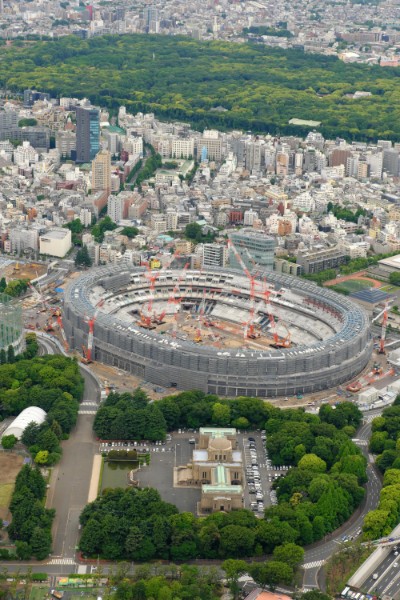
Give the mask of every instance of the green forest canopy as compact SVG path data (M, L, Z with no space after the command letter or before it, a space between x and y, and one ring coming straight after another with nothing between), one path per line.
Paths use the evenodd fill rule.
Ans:
M114 109L124 104L129 111L154 111L159 117L185 119L200 128L209 126L248 129L255 131L304 135L308 129L287 124L291 118L321 121L321 132L328 137L342 136L351 139L375 140L379 138L400 140L400 69L375 66L346 64L335 57L304 53L299 50L282 50L254 44L239 44L219 41L201 42L185 37L134 34L119 36L105 36L83 41L71 35L58 40L29 43L18 41L10 47L1 47L0 83L12 89L36 88L57 95L88 97L95 103ZM358 90L370 91L373 96L355 100L345 96ZM211 110L221 104L227 112L216 112Z

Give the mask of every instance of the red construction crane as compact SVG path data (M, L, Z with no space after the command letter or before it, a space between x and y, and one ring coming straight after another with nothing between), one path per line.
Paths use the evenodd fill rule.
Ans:
M86 356L85 357L88 364L92 362L92 353L93 347L94 329L95 321L96 321L99 310L104 304L104 299L102 299L95 305L95 311L92 317L86 320L89 326L88 340Z
M180 304L180 303L185 295L181 295L178 299L176 296L180 285L185 276L185 272L188 267L190 263L188 261L184 266L182 272L169 297L168 304L172 303L175 304ZM151 318L154 323L159 324L163 323L163 320L168 311L168 307L162 311L159 315L153 314L152 318Z
M57 318L57 322L59 326L60 331L63 341L65 350L68 351L69 349L69 345L66 336L65 331L63 326L62 317L60 314Z
M247 338L253 339L260 337L260 333L256 328L254 323L255 317L255 290L257 283L254 276L250 272L246 266L243 260L232 241L233 240L228 239L228 248L231 248L233 252L236 259L240 265L243 271L249 280L250 286L250 304L249 317L248 321L243 325L245 326L244 333L244 337Z
M385 347L386 333L388 318L388 304L386 301L385 308L383 314L382 325L380 342L379 349L379 354L385 354L386 352Z

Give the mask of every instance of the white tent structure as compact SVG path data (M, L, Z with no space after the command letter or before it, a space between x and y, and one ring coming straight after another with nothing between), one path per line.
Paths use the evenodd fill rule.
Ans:
M46 412L42 409L36 406L32 406L23 410L14 420L7 428L4 432L2 437L10 435L14 435L17 439L21 439L23 433L25 429L31 422L35 422L36 424L41 425L45 421L46 417Z

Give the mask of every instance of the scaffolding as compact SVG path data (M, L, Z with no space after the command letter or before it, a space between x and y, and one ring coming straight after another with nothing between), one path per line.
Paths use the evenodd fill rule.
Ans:
M0 350L3 349L7 351L8 347L12 346L16 355L22 352L24 348L23 321L22 316L22 309L20 303L13 298L3 293L0 293Z

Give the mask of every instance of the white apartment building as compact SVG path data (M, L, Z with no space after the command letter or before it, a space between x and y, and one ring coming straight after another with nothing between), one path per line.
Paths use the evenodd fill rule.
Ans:
M125 199L114 195L110 195L108 199L107 206L107 214L116 224L124 218L124 205Z
M222 267L226 266L227 260L227 247L220 244L210 243L212 244L203 244L202 261L202 267Z
M92 212L88 209L83 207L80 211L79 218L84 227L88 227L91 225L92 221Z
M154 231L158 234L166 232L168 230L167 226L167 222L165 216L161 214L153 214L151 217L151 226Z
M258 219L258 213L252 209L251 209L244 211L243 222L244 226L248 226L252 227L254 223L254 221Z
M176 158L182 158L184 159L193 158L194 154L194 138L175 138L172 140L171 157Z
M9 239L11 244L10 251L13 253L19 254L25 250L29 248L34 250L38 250L39 246L39 237L37 229L17 228L12 228L9 233Z
M172 210L167 210L166 215L166 226L168 231L176 231L178 228L178 214L176 211Z
M29 141L24 141L21 146L17 147L14 152L14 163L19 166L23 167L27 167L34 163L38 162L39 156L35 149L31 146Z

